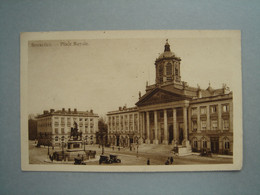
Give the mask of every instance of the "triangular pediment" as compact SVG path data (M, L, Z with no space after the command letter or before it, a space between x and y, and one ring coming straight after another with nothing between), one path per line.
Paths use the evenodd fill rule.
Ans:
M189 98L179 93L176 93L164 90L164 89L157 88L149 92L142 97L140 99L136 104L138 106L142 106L154 104L157 104L171 102L185 100Z

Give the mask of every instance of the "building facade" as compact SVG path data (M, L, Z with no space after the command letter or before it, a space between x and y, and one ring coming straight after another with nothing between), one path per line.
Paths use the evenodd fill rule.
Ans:
M70 137L71 129L77 123L78 130L81 134L85 144L96 144L96 133L98 130L98 115L93 113L93 110L87 111L77 111L77 109L72 110L70 109L66 110L63 108L62 110L58 110L50 109L50 111L45 110L42 114L37 117L37 136L39 145L44 145L61 146L62 143L67 143Z
M108 142L113 145L116 146L127 147L134 143L141 143L141 137L139 125L139 113L137 107L128 108L127 109L125 105L124 107L119 107L119 111L112 111L107 114L108 118Z
M139 101L136 103L135 112L138 117L138 134L145 144L170 144L179 148L179 151L188 152L192 151L199 152L205 149L209 150L214 153L225 154L233 154L233 94L225 84L220 89L214 89L210 86L206 89L201 89L199 85L196 87L191 87L185 82L181 80L181 59L174 54L171 50L167 40L164 48L164 52L155 60L155 67L156 77L155 84L146 86L146 92L142 97L139 92ZM120 111L109 112L107 116L111 117L114 112L113 118L120 117L122 112ZM119 138L126 130L124 125L115 132ZM113 124L112 125L109 132L113 132Z

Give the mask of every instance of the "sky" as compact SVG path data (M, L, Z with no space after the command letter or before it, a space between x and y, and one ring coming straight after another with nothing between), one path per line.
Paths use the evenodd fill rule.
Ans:
M196 87L198 83L202 89L208 88L209 82L213 88L221 88L223 83L227 84L232 91L235 85L236 87L234 70L241 68L241 55L240 40L237 36L233 36L234 31L204 33L204 32L185 31L184 33L176 33L172 32L166 36L163 34L159 36L125 36L127 37L118 36L104 37L100 36L88 38L89 36L70 39L63 39L47 40L35 39L28 44L28 110L29 114L38 114L43 112L43 110L68 108L86 111L91 109L100 116L104 116L109 111L117 110L119 106L133 107L138 100L138 93L144 94L147 80L149 84L155 84L155 67L154 63L159 54L163 53L166 40L167 38L171 47L171 51L177 56L181 58L181 77L182 81L188 82L189 86Z

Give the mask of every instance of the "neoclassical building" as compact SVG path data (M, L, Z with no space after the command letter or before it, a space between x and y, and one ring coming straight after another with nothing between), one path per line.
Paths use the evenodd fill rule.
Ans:
M37 117L37 137L39 145L45 145L60 146L62 142L66 144L70 137L71 129L76 122L79 132L82 133L82 138L85 142L85 144L96 144L96 133L98 130L98 115L92 112L94 110L86 111L79 111L76 109L72 110L70 109L66 110L63 108L62 110L58 110L50 109L50 111L46 110L42 114Z
M174 54L171 50L167 40L164 48L164 52L155 60L156 79L155 84L146 86L146 92L142 97L139 92L139 100L134 108L128 109L121 109L108 113L108 127L110 140L112 144L120 145L121 141L121 137L128 139L127 143L135 142L136 140L148 144L170 144L178 147L180 152L199 151L203 149L207 149L214 153L225 154L233 154L233 94L225 84L219 89L214 89L210 86L206 89L202 89L198 86L193 88L185 82L181 80L181 59ZM134 124L135 120L137 126L129 130L129 126L121 124ZM139 117L136 120L130 119L129 116L134 116Z

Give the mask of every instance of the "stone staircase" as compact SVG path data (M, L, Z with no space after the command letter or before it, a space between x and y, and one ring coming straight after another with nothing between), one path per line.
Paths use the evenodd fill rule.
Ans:
M150 152L154 151L156 153L160 152L165 153L173 153L174 146L172 145L168 145L158 144L160 145L154 144L143 144L139 145L139 150L143 152ZM187 144L187 146L178 145L178 156L183 156L188 155L192 153L192 150L190 144Z

